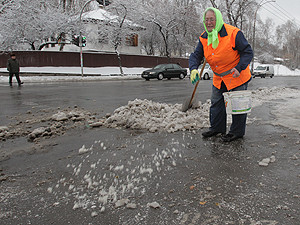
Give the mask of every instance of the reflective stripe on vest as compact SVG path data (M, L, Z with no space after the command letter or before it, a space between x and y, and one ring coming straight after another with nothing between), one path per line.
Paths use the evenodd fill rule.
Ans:
M224 72L220 74L215 72L213 73L216 75L220 77L227 76L225 75L231 74L231 69L229 70Z

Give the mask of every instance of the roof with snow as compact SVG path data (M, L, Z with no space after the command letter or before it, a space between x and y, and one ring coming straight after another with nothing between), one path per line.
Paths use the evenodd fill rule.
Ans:
M119 16L114 15L111 13L103 9L99 8L99 9L91 11L84 13L83 12L82 18L86 20L91 19L93 19L103 21L117 21L118 17Z
M118 23L120 17L109 12L103 9L99 8L99 9L87 12L82 14L82 18L87 21L90 20L94 20L103 21L107 22ZM145 28L129 20L125 19L125 21L124 22L131 27L134 27L138 29L145 29Z

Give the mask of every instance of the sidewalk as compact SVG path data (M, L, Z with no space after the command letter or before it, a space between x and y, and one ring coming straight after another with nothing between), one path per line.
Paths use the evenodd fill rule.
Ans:
M123 68L124 76L121 76L119 67L110 67L88 68L83 68L83 77L81 74L81 67L21 67L20 72L20 76L23 82L46 82L53 81L51 82L58 81L76 81L99 80L108 80L131 79L142 79L140 74L145 70L149 68ZM6 68L0 68L0 83L4 82L4 83L8 82L8 73Z

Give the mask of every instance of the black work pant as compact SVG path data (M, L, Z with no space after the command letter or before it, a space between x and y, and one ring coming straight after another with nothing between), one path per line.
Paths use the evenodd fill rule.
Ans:
M224 99L223 94L223 93L228 91L226 86L225 85L223 81L221 84L221 88L219 89L214 86L212 88L211 106L210 109L210 123L211 125L210 130L217 132L225 133L226 132L227 120L227 116ZM229 133L236 135L241 137L245 135L246 124L247 114L234 114L236 115L232 115L232 123L230 127ZM249 81L237 87L233 89L232 90L232 91L236 91L247 90L248 84Z
M21 85L21 81L19 75L19 73L9 73L9 83L11 86L12 82L13 75L15 75L17 81L19 85Z

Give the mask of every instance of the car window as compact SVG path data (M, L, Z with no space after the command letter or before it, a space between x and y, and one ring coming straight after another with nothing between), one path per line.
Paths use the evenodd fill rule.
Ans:
M167 66L166 64L166 69L173 69L173 65L172 64L168 64Z
M255 69L258 70L265 70L267 68L263 66L259 66Z
M181 69L182 67L177 64L173 64L173 67L176 69Z
M211 70L210 65L208 64L206 64L204 68L205 69ZM198 68L199 70L202 69L203 64L201 64Z
M156 66L152 69L159 69L164 68L165 65L164 64L160 64Z

